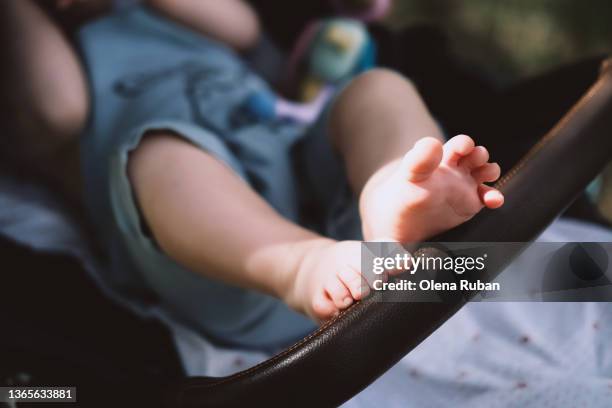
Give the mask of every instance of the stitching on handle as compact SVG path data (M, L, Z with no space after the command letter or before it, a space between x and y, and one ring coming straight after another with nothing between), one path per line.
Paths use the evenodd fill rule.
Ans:
M553 128L529 150L523 158L507 173L495 184L495 188L501 188L516 175L533 156L543 148L545 144L559 135L561 129L572 119L576 116L579 110L591 100L594 96L606 83L605 79L602 76L587 92ZM176 401L181 401L185 392L200 388L207 388L220 385L243 377L260 370L273 364L284 357L311 340L319 336L333 324L343 317L346 313L362 302L358 302L343 311L336 317L328 321L315 331L298 342L267 360L260 363L250 368L227 377L223 377L216 381L205 384L192 384L182 388ZM606 60L605 63L610 63L610 60Z
M343 311L335 317L326 322L315 331L296 343L267 360L260 363L250 368L229 376L220 378L219 380L206 384L193 384L184 387L181 393L198 388L207 388L219 385L238 379L270 365L274 363L312 339L319 336L324 331L343 316L354 307L361 303L361 301L355 303Z

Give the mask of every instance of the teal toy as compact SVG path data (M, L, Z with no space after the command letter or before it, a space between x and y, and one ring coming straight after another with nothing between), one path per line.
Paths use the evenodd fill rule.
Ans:
M340 18L316 23L307 29L295 49L290 67L294 78L298 76L297 71L302 72L301 79L298 83L297 102L287 100L272 92L259 92L249 96L245 104L248 111L260 120L271 120L277 118L286 119L301 123L312 123L319 115L333 95L336 88L356 75L375 66L376 58L376 47L364 24L354 19Z
M338 18L325 21L319 24L317 31L305 55L306 73L301 85L300 100L306 101L314 100L319 93L325 86L338 85L358 74L374 67L376 60L376 47L365 25L360 21L344 18Z

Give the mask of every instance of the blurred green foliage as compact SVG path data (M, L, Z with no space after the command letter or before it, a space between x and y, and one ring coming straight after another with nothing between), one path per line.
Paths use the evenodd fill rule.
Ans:
M433 24L445 30L451 40L454 51L484 65L501 78L510 79L527 74L539 72L551 67L589 55L602 54L612 51L612 0L395 0L395 6L388 23L395 27L417 24Z

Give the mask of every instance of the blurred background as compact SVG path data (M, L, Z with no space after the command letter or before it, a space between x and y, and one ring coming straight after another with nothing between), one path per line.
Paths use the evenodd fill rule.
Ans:
M508 83L520 76L537 73L564 63L574 61L584 56L608 53L612 52L612 1L608 0L403 0L395 0L394 10L387 20L388 24L395 28L416 24L434 24L448 34L454 51L486 68L496 79Z

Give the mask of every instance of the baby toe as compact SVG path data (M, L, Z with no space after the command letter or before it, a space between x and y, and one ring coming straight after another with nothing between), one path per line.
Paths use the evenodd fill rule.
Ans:
M366 281L360 273L350 268L347 268L340 271L338 275L341 280L348 289L353 299L358 300L362 299L369 294L369 287Z
M442 161L448 165L458 165L459 160L464 157L470 154L474 150L475 144L473 140L469 136L465 135L459 135L452 138L444 144L444 153Z
M476 146L471 153L464 157L459 160L459 165L464 167L471 171L471 170L475 169L484 165L488 162L489 158L489 152L485 147L481 146Z
M482 184L479 188L479 195L483 204L488 208L493 209L499 208L503 205L504 201L504 197L502 193L498 190L492 187Z
M353 301L350 291L340 279L334 278L327 282L325 286L325 291L332 301L336 308L343 309L349 306Z
M338 314L338 308L336 308L332 300L323 292L319 293L312 301L312 310L315 318L324 321L329 319Z
M441 142L437 139L428 137L419 140L411 150L405 155L400 168L400 172L411 182L420 182L426 179L438 168L442 158L443 151Z
M472 176L477 183L481 183L492 182L496 181L501 175L501 170L500 166L496 163L488 163L472 171Z

